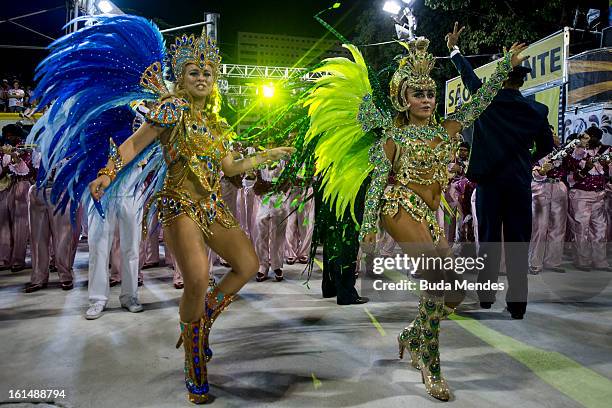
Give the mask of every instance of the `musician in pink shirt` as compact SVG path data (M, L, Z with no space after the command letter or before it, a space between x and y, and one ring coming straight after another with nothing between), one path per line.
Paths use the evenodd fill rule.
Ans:
M279 193L269 196L265 194L271 191L272 183L277 179L285 165L284 160L267 166L261 170L256 184L263 187L254 187L259 202L255 225L256 231L255 248L260 264L256 277L257 282L265 281L271 268L274 272L275 281L280 281L284 279L282 270L284 259L285 247L286 219L289 211L286 193Z
M567 179L570 187L569 196L569 211L570 223L575 240L576 249L575 262L577 268L583 270L589 270L593 268L600 270L612 270L606 258L607 217L605 207L605 188L610 166L609 156L610 148L601 144L601 137L603 133L599 128L591 127L584 133L580 135L581 145L575 148L573 152L564 159L564 165L568 174Z
M294 264L296 261L303 264L308 263L308 257L310 252L313 232L314 232L314 217L315 213L313 191L310 177L305 177L303 166L302 169L297 175L295 183L290 190L288 199L290 215L287 220L285 250L285 255L287 260L287 264Z
M29 211L31 247L32 271L29 282L24 289L24 293L31 293L47 287L49 278L51 254L55 255L55 266L59 275L60 285L63 290L73 290L73 268L78 242L78 234L80 230L81 213L79 212L76 218L76 226L71 224L69 211L56 213L53 205L50 201L51 188L56 169L53 169L51 178L43 188L38 189L33 184L29 190ZM40 153L34 152L33 167L37 169L40 161Z
M22 142L17 134L12 133L6 137L10 144L3 147L1 157L3 170L0 179L4 180L5 187L0 193L0 213L2 219L0 223L0 264L4 270L9 268L14 272L19 272L25 268L26 249L29 236L28 192L32 181L36 176L36 171L32 166L32 149L18 145Z
M551 153L538 161L534 167L532 173L533 179L531 184L532 192L532 233L529 251L529 273L535 275L541 272L543 268L559 272L566 272L561 267L567 222L568 190L564 182L566 169L562 166L565 150L562 149ZM558 136L553 132L555 146L559 145Z

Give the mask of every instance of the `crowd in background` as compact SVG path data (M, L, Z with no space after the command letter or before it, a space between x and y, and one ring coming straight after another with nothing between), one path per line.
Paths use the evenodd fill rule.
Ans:
M17 79L10 80L6 78L2 80L0 88L0 112L17 113L24 113L28 109L33 107L32 93L33 89L32 86L27 85L25 86Z
M603 131L594 126L579 134L573 134L562 144L555 135L555 150L534 163L531 182L532 200L532 231L529 249L529 274L536 275L545 270L563 273L568 268L564 256L569 255L567 243L571 243L572 267L581 270L611 270L608 260L607 247L612 240L612 147L601 143ZM466 247L464 243L474 242L478 247L478 220L476 214L476 184L465 176L469 154L469 144L463 143L455 161L447 167L452 176L444 196L449 207L441 206L438 212L438 220L458 256Z
M132 283L121 296L132 296L135 311L142 310L136 299L136 287L144 284L142 269L165 265L160 256L160 245L164 245L161 229L155 226L144 240L140 240L143 203L138 203L131 187L127 186L125 214L117 213L117 222L109 228L101 228L99 216L93 208L79 210L77 229L73 228L69 215L56 213L48 200L53 178L38 192L34 185L39 164L39 156L33 146L23 145L30 127L18 123L2 128L0 179L0 270L20 271L26 268L26 255L29 242L32 265L31 279L23 291L30 293L48 287L49 271L58 271L61 289L73 289L73 265L80 234L81 240L89 238L89 282L98 281L94 296L108 297L108 288L126 281L126 275ZM573 244L573 267L584 270L596 269L610 270L605 245L612 240L612 167L610 163L611 147L601 144L602 130L593 126L581 135L574 135L562 145L555 139L556 150L534 164L532 176L532 231L529 255L529 272L535 275L546 269L565 273L564 256L568 242ZM266 197L285 164L281 161L251 173L222 179L223 199L254 243L261 264L255 280L262 282L271 276L277 281L283 281L283 264L307 263L315 220L313 199L297 212L294 203L312 195L313 189L309 181L300 179L276 196ZM456 255L476 255L465 251L465 243L473 243L477 251L479 241L476 196L477 184L466 177L471 145L464 142L447 169L451 177L438 212L438 220ZM17 80L9 90L5 79L2 95L9 111L21 113L29 103L30 90L22 91ZM182 276L169 250L165 247L165 262L173 271L173 286L182 290ZM396 243L382 231L378 240L378 254L391 255ZM249 155L255 150L236 143L233 149L237 155ZM229 265L209 250L210 264ZM100 311L89 315L98 318ZM503 257L500 269L504 269Z
M141 239L144 203L140 194L134 192L135 183L146 162L139 163L133 170L133 174L116 193L117 205L108 210L104 221L93 206L79 208L75 220L71 221L69 211L64 214L57 212L49 200L56 171L52 168L47 183L37 190L35 184L41 158L35 147L23 144L30 128L19 123L6 126L2 129L0 183L0 270L21 271L30 267L25 261L29 252L31 261L30 281L23 290L26 294L47 288L54 277L50 272L58 272L60 289L73 290L75 276L73 270L78 244L86 242L89 257L88 284L90 300L108 299L110 286L121 285L121 301L129 298L130 312L143 310L137 300L137 287L144 285L143 269L167 266L173 271L172 283L176 289L183 289L182 275L168 247L164 245L162 232L155 219L146 237ZM221 178L223 199L244 230L254 243L260 262L260 269L256 281L266 281L272 273L275 281L283 281L283 265L298 263L307 264L314 225L314 204L312 200L298 207L297 203L312 194L312 189L301 175L293 186L288 186L276 196L266 197L272 190L273 182L284 166L282 160L248 174ZM225 261L209 250L209 265L229 266ZM235 143L233 149L238 156L253 153L254 147L247 148ZM85 317L92 319L100 317L103 310L89 310Z

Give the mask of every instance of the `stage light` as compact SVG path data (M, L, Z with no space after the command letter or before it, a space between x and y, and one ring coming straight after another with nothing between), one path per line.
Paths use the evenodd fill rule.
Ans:
M274 85L270 84L268 85L263 85L262 89L264 98L273 98L275 94L275 89Z
M413 0L402 0L402 2L407 4L410 5L415 1Z
M110 1L106 0L101 0L97 2L97 8L103 13L109 13L114 10L114 6Z
M383 10L389 13L396 15L401 11L401 7L397 2L393 1L386 1L383 6Z

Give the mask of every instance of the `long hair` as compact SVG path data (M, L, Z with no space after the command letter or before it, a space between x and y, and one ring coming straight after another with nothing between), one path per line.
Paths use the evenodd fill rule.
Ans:
M220 116L221 104L221 94L218 87L217 76L215 75L213 86L210 94L206 98L203 112L205 119L209 122L208 126L219 134L222 135L227 132L228 125L226 120ZM200 109L196 109L195 102L193 98L183 86L183 82L172 82L171 93L167 96L173 96L185 99L189 102L191 112L196 112ZM182 75L183 81L186 75Z

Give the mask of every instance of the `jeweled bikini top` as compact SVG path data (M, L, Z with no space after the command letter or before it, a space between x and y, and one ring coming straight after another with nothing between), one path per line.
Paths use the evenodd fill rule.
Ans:
M453 160L460 142L459 138L450 138L447 132L441 125L433 126L421 126L409 125L402 128L392 127L385 129L385 135L393 140L397 145L397 151L393 161L393 170L396 182L405 185L412 183L424 185L430 185L438 182L443 189L448 184L449 176L447 164ZM437 139L441 140L435 147L431 147L428 142Z
M206 120L201 113L191 111L188 106L184 105L172 110L171 121L160 122L150 119L156 115L148 115L147 121L174 128L168 138L162 141L164 159L168 167L165 186L173 188L179 188L188 172L192 172L205 190L211 192L218 192L221 175L221 162L228 153L228 141L223 135L222 126L212 120Z

